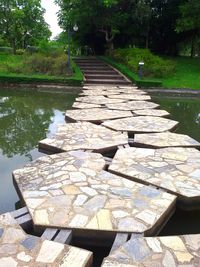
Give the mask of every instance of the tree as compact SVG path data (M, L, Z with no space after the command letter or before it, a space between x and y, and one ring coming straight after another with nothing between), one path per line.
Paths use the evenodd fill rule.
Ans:
M41 6L40 0L0 0L0 30L2 35L4 39L8 40L9 44L13 49L13 53L16 53L16 48L25 48L27 44L35 44L37 39L50 38L50 32L48 26L43 17L45 10Z
M199 0L188 0L188 1L181 5L180 6L180 12L181 16L180 17L177 21L176 31L179 33L183 33L184 34L184 38L186 41L189 37L191 44L191 56L192 58L195 54L195 43L199 40L200 36L200 15L199 17L200 11L200 4Z

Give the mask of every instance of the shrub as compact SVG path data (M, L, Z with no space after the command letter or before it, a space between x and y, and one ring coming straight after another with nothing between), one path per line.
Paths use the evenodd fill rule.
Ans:
M30 54L33 54L38 52L39 48L35 46L27 46L26 48L26 52Z
M59 76L68 75L66 74L70 73L67 69L67 56L64 54L58 57L47 56L39 53L37 53L30 56L30 55L26 57L25 58L22 63L15 68L13 69L12 67L12 72L16 72L18 73L20 72L30 74L43 74Z
M3 54L12 54L13 53L13 49L10 47L0 47L0 53Z
M17 49L16 51L16 55L23 55L25 51L26 50L21 49Z
M138 70L138 63L142 60L145 64L143 70L144 76L150 76L154 77L159 78L167 76L171 74L175 71L175 64L173 61L169 60L165 60L162 58L151 53L148 49L131 48L127 48L125 49L118 49L114 50L112 56L119 62L123 63L129 67L132 71L137 72Z

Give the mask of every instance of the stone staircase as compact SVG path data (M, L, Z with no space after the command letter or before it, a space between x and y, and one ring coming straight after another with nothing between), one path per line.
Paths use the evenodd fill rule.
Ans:
M88 84L115 85L123 85L128 86L126 85L131 85L131 82L119 72L109 65L101 61L95 57L90 57L86 58L75 58L74 60L76 63L80 68L84 75L85 80L84 84L86 85Z

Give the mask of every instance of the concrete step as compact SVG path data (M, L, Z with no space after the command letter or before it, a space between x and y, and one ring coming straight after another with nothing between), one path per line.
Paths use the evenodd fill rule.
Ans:
M101 71L107 71L114 70L108 66L103 67L101 66L91 67L93 66L89 67L91 66L87 67L81 67L79 68L83 71L91 71L89 70L98 71L100 70Z
M78 64L80 68L89 68L87 67L91 68L89 67L93 68L97 68L102 67L100 68L110 67L108 65L104 64Z
M113 74L85 74L83 75L87 78L85 79L120 79L121 77L119 74L115 73Z
M123 79L86 79L86 84L112 84L117 85L115 84L119 85L117 84L122 85L128 85L132 84L130 82Z

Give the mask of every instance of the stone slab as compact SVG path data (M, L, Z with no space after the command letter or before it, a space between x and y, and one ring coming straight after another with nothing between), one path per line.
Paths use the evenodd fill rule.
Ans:
M128 144L128 134L123 134L119 132L113 131L104 127L87 122L80 122L78 123L70 123L62 125L58 125L56 133L51 137L43 140L39 142L39 148L46 151L55 152L65 152L75 150L92 150L96 152L105 152L110 151L116 148L120 145Z
M113 110L122 110L133 111L147 109L154 109L159 107L159 105L155 103L146 101L131 101L124 103L120 103L106 104L106 107Z
M118 119L110 121L105 121L102 125L111 129L119 131L123 131L133 133L150 133L163 132L171 130L175 128L178 124L178 123L179 122L168 119L160 117L148 116L138 116L136 117L132 117L128 118Z
M66 119L68 119L72 121L81 121L98 122L96 123L101 122L107 120L120 118L131 117L134 115L129 111L112 110L101 108L93 108L95 109L91 109L73 110L67 110L65 114Z
M27 266L32 267L39 266L43 267L48 266L56 267L54 266L67 267L88 267L92 265L92 253L86 250L63 244L46 240L30 235L26 234L9 213L5 213L7 214L0 215L0 228L2 233L0 237L0 267L8 267Z
M98 108L101 108L101 105L95 104L86 103L78 102L74 102L73 106L71 107L81 109Z
M102 90L103 89L89 90L83 90L83 93L80 95L91 96L95 96L102 95L106 96L111 95L117 95L122 94L122 96L125 94L133 94L142 95L146 95L147 93L141 90L135 89L121 89L117 88L112 90L111 89L107 90L106 89Z
M198 234L196 235L172 236L156 237L136 238L132 238L117 249L112 252L108 257L104 259L102 267L134 267L138 266L153 267L200 267L200 235Z
M25 166L24 168L14 171L13 176L19 190L33 219L34 226L49 227L64 228L76 230L80 230L89 236L90 231L119 232L154 233L169 217L174 210L176 197L172 195L156 189L123 178L112 174L104 170L106 164L102 155L94 153L89 153L77 151L66 153L62 153L43 157Z
M167 111L158 109L143 109L141 110L135 110L132 112L136 115L141 116L151 116L164 117L168 117L170 115Z
M87 103L93 104L97 104L101 105L111 103L121 103L127 101L124 99L111 99L104 96L86 96L84 97L80 97L76 98L77 103L78 102Z
M112 95L108 95L108 98L113 99L131 100L138 101L146 101L151 100L151 97L149 95L145 95L134 93L136 94L131 93L133 94L124 94Z
M129 148L118 150L109 168L110 171L119 175L123 175L132 180L136 180L145 184L150 184L163 189L178 196L180 200L184 200L187 203L195 206L195 203L199 203L200 199L200 151L194 148L179 148L175 147L155 149L136 148L133 147Z
M168 132L163 132L165 133L156 133L140 134L136 134L134 138L134 143L138 145L154 148L174 147L200 147L200 143L195 140L189 136L187 135L180 134Z

